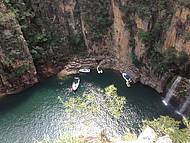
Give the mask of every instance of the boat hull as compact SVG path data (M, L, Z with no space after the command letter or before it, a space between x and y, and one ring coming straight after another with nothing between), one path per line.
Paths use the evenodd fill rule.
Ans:
M80 83L80 79L79 78L75 79L77 80L75 83L75 80L72 84L72 90L75 91L78 89Z

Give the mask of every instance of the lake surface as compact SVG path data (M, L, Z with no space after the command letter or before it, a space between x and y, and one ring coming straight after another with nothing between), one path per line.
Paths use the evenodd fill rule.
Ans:
M5 143L32 143L36 140L41 140L44 138L55 138L63 134L85 134L92 135L99 133L103 130L108 134L114 136L119 136L129 132L139 133L138 132L142 124L142 120L156 118L162 115L167 115L172 116L172 113L162 104L162 100L160 95L152 89L141 84L136 84L129 88L126 85L120 74L108 71L101 75L94 72L86 75L80 75L81 81L80 87L76 93L71 92L70 89L74 75L62 80L55 77L50 78L17 95L4 98L0 100L0 142ZM118 98L126 99L126 102L118 119L112 113L112 109L111 105L106 103L107 98L102 90L109 85L114 85L117 89ZM80 105L77 105L79 101Z

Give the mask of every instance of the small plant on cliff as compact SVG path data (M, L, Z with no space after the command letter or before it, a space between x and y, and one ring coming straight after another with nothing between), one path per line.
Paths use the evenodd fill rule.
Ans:
M137 30L139 31L139 36L142 40L143 43L148 44L149 44L152 37L150 33L148 32L146 32L142 29Z
M179 52L177 51L175 47L171 47L162 51L159 50L159 48L155 48L149 49L149 54L151 65L156 72L162 73L170 71L174 71L174 70L179 68L189 61L189 59L188 55L184 52L183 51Z
M132 49L131 56L132 62L136 67L140 67L141 65L141 64L138 59L137 56L133 50Z
M33 41L34 44L38 44L42 43L47 42L48 39L47 38L46 34L42 33L38 33L34 36Z
M85 50L85 45L83 36L80 34L71 34L68 36L68 40L73 49L74 52L76 53L81 52Z
M176 64L179 65L186 63L189 59L189 57L186 52L182 51L180 51L177 55L177 59Z
M189 8L190 8L190 1L188 0L177 0L178 4L178 5L183 6Z
M28 68L30 68L28 64L24 64L20 66L15 70L16 77L17 76L18 77L22 75L30 69Z
M107 34L108 30L111 26L113 24L113 20L112 20L110 11L111 6L111 2L108 0L89 0L82 3L85 11L84 15L86 25L87 23L88 32L89 30L88 38L91 38L91 40L96 41L98 41L102 39Z

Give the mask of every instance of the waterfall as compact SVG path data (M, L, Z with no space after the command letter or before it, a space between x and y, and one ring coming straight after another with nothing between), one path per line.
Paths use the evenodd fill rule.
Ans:
M185 111L187 107L190 103L190 93L189 95L186 99L186 100L182 106L181 107L179 111L176 112L180 115L184 115L183 114Z
M168 105L170 100L171 100L172 97L179 82L181 81L182 77L178 76L174 82L171 87L168 91L165 98L162 102L167 106Z

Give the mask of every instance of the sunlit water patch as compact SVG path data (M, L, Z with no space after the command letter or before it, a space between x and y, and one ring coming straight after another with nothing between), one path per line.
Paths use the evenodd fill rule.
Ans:
M172 113L165 108L162 104L160 95L156 93L153 89L147 87L140 84L136 84L130 88L127 88L124 81L120 75L112 72L107 72L99 76L97 73L91 73L87 75L80 75L81 83L79 88L76 93L71 92L70 87L72 83L73 76L64 80L61 80L56 77L53 77L15 96L8 97L4 99L1 99L0 108L0 141L4 143L31 143L37 140L42 140L44 137L55 138L63 134L85 134L92 135L99 133L103 130L111 136L117 136L124 135L127 131L137 133L142 124L142 120L155 118L161 115L172 115ZM110 96L109 90L105 91L106 87L110 87L111 84L115 88L111 94L116 92L116 94Z

